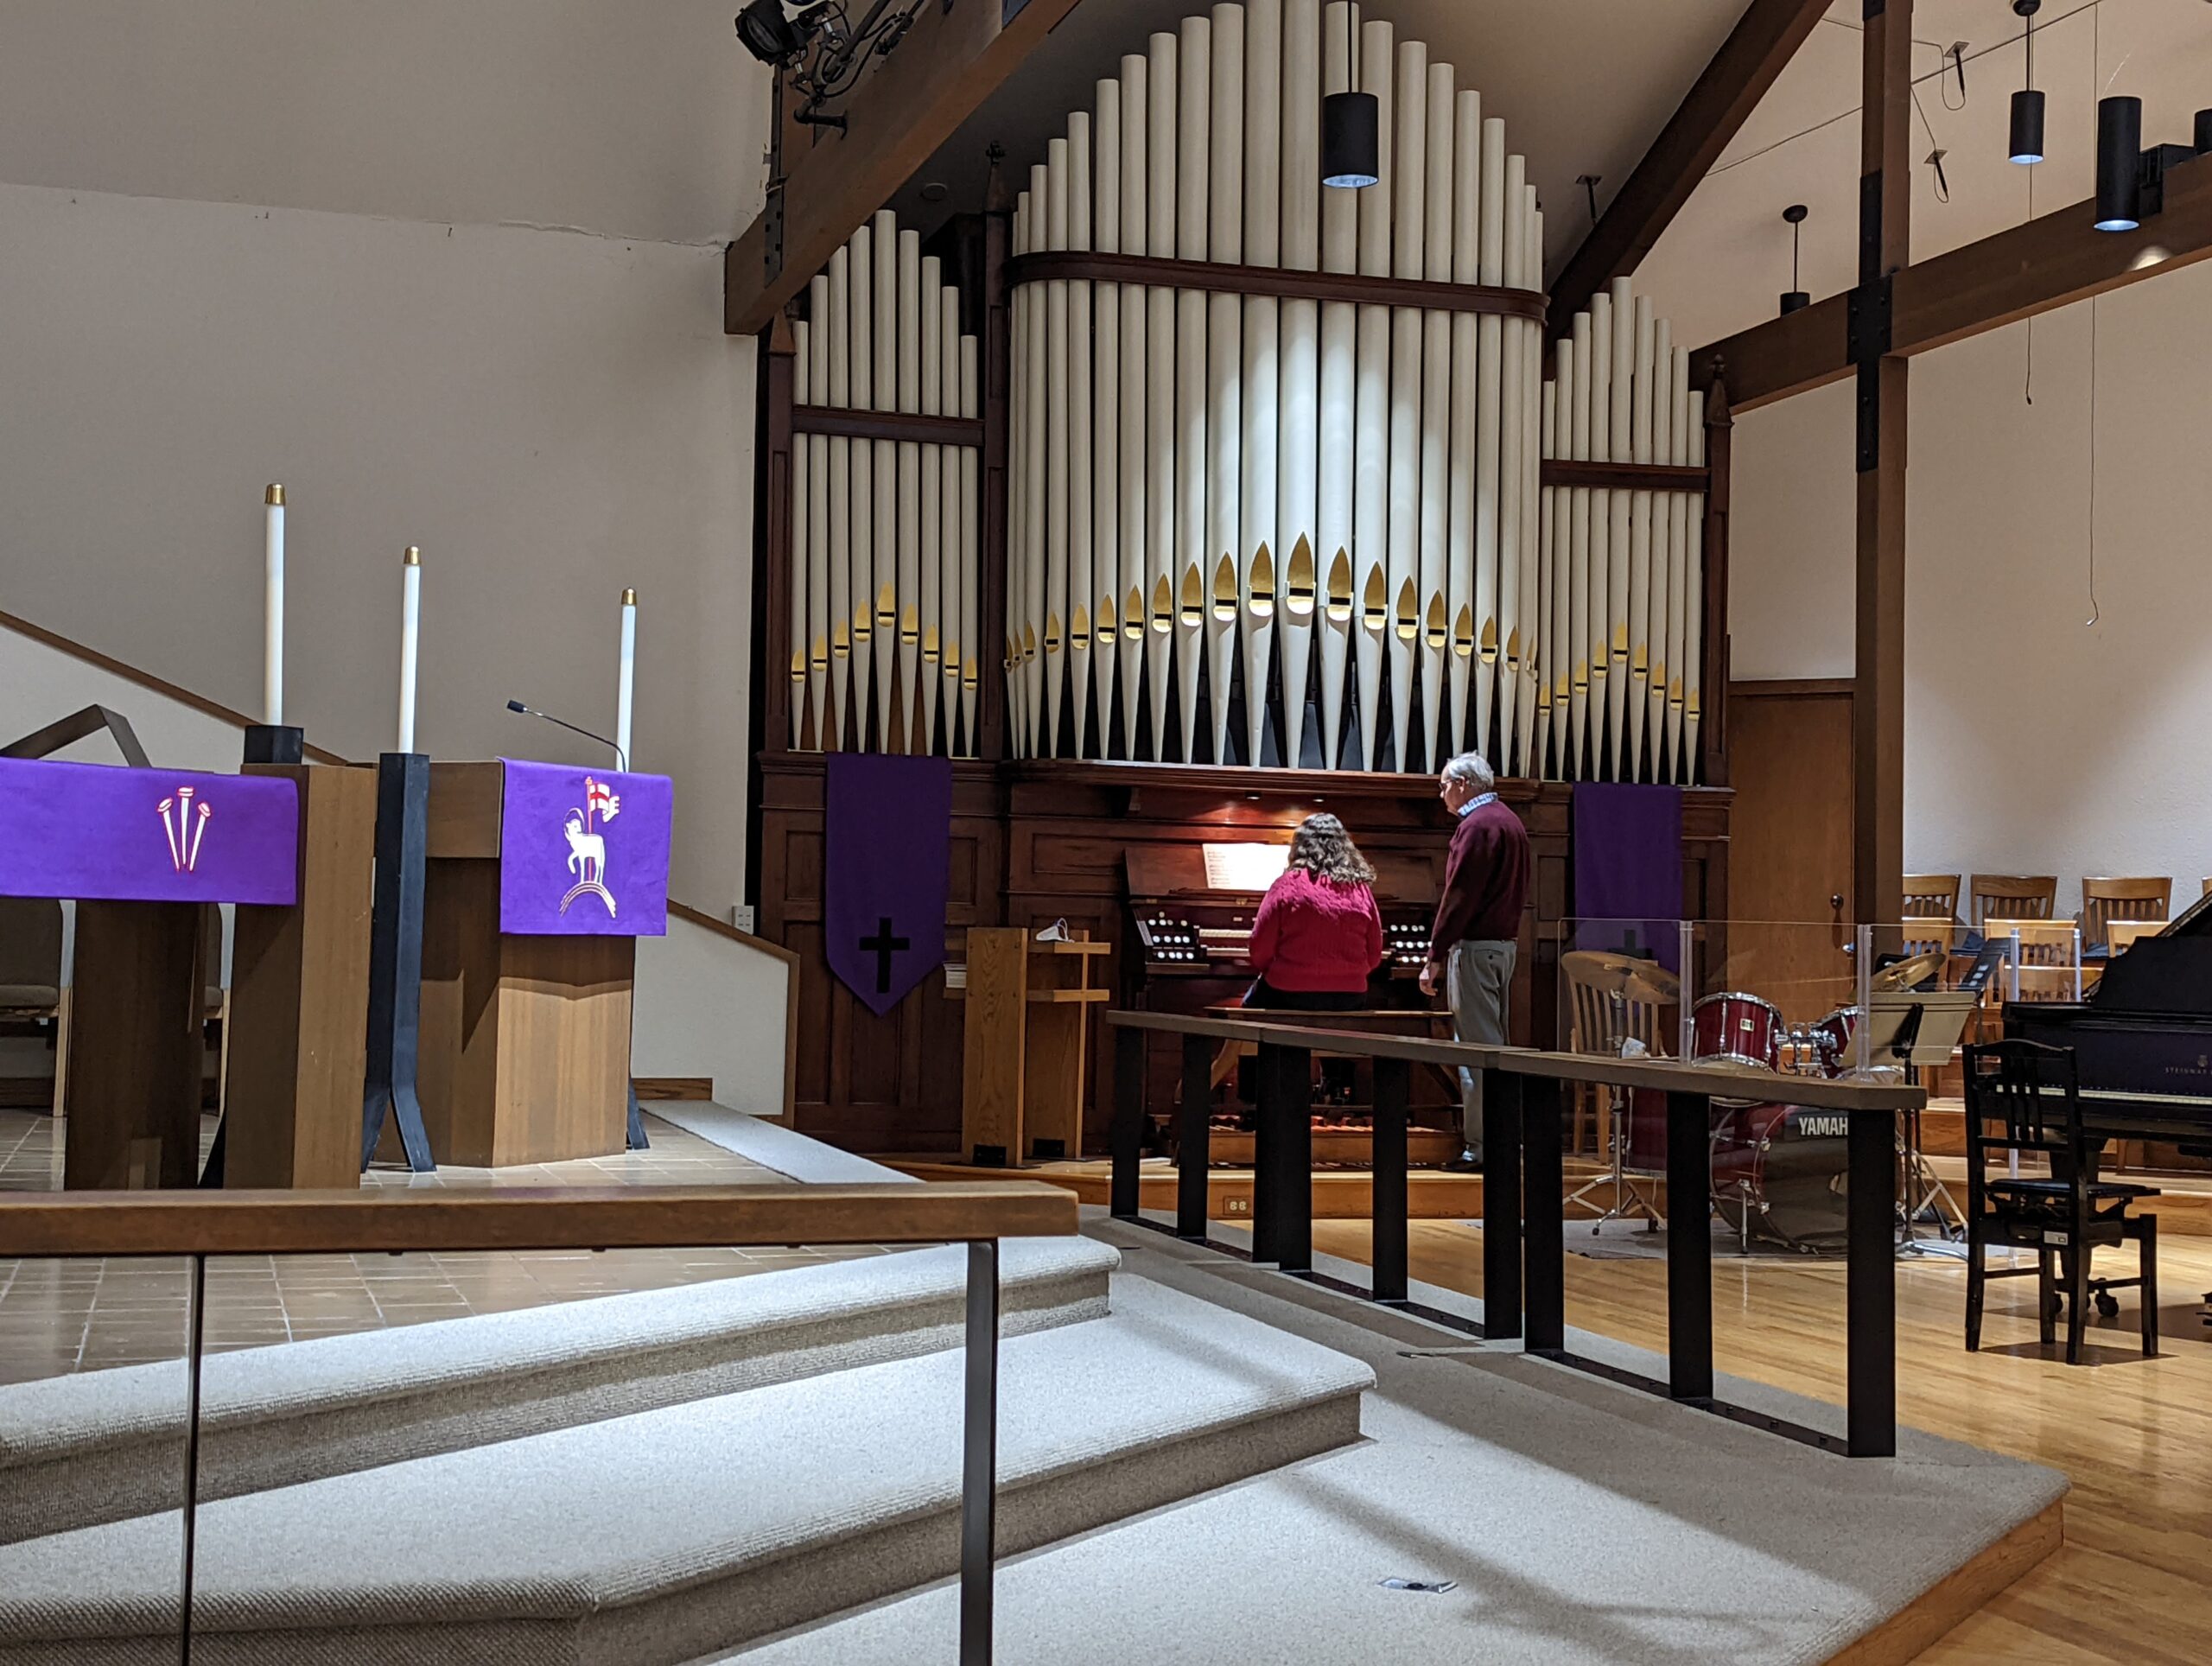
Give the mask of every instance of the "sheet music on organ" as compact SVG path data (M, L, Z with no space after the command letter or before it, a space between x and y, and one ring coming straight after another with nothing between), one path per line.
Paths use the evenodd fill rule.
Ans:
M1207 843L1203 846L1206 882L1209 889L1265 892L1287 868L1289 845L1254 843Z

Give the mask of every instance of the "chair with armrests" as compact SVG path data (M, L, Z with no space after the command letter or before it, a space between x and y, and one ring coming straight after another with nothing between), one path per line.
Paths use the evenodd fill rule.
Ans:
M1953 917L1947 915L1907 916L1902 922L1900 952L1908 957L1917 957L1934 952L1948 957L1955 946L1957 927Z
M2036 1250L2040 1339L2047 1345L2055 1340L2055 1319L2062 1295L2068 1317L2066 1361L2079 1364L2088 1305L2093 1300L2107 1317L2117 1311L2114 1289L2139 1288L2141 1351L2157 1353L2156 1215L2129 1215L2131 1205L2160 1194L2152 1187L2097 1179L2094 1143L2083 1131L2074 1051L2019 1040L1967 1047L1965 1059L1968 1252L1965 1344L1970 1351L1980 1348L1986 1284L1990 1278L2026 1275L2030 1269L1986 1269L1983 1256L1991 1246ZM2097 1279L2090 1276L2093 1250L2132 1241L2139 1246L2139 1271L2134 1279ZM1992 1155L2003 1163L2012 1154L2044 1160L2050 1172L2039 1176L1988 1175Z
M2161 877L2127 878L2086 877L2082 881L2082 923L2085 949L2094 950L2108 947L2108 927L2116 921L2164 921L2168 916L2171 890L2171 879Z
M52 1109L60 1115L66 1085L68 994L63 980L63 919L61 904L52 900L0 898L0 1023L21 1023L42 1027L54 1048L55 1061Z
M2054 912L2056 876L1995 875L1977 874L1972 876L1969 893L1969 922L1975 929L1987 932L1987 919L2049 919Z
M1902 914L1907 918L1938 918L1948 920L1956 917L1962 876L1953 874L1906 874L1903 880Z

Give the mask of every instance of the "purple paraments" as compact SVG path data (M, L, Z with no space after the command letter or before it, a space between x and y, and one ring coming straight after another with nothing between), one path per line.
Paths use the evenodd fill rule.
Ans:
M660 936L665 933L672 801L672 783L664 776L505 760L500 828L500 931L510 935Z
M880 1016L944 963L950 843L951 766L949 760L838 753L828 758L824 897L824 950L830 968L867 1006Z
M41 760L0 760L0 896L290 906L296 896L299 813L297 787L286 779Z

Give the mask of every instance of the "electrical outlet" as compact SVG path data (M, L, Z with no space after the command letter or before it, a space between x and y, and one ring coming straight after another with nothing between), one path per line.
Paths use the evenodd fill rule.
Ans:
M1224 1213L1225 1217L1249 1217L1251 1211L1251 1200L1246 1198L1230 1197L1224 1199Z
M756 911L753 905L734 905L731 909L731 922L736 929L750 933L755 932Z

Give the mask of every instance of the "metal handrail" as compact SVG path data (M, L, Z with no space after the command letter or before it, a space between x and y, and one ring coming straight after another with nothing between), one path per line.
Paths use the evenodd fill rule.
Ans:
M1206 1243L1211 1049L1223 1040L1254 1044L1259 1057L1250 1257L1304 1279L1313 1280L1310 1055L1319 1052L1375 1061L1371 1282L1351 1294L1408 1308L1408 1068L1417 1062L1482 1073L1484 1319L1480 1326L1425 1307L1424 1315L1492 1338L1520 1338L1527 1351L1826 1448L1859 1456L1893 1456L1896 1449L1895 1273L1891 1237L1897 1116L1925 1106L1920 1086L1725 1071L1675 1060L1624 1059L1365 1033L1306 1025L1114 1010L1105 1019L1116 1035L1110 1206L1116 1218L1144 1226L1138 1167L1146 1122L1146 1041L1155 1033L1182 1037L1184 1099L1179 1116L1178 1210L1172 1232ZM1845 1440L1723 1402L1714 1395L1711 1240L1703 1230L1668 1233L1668 1380L1661 1384L1572 1354L1566 1346L1560 1113L1562 1085L1572 1081L1656 1092L1665 1097L1669 1198L1709 1199L1711 1103L1715 1097L1775 1099L1844 1115L1847 1148L1847 1435Z

